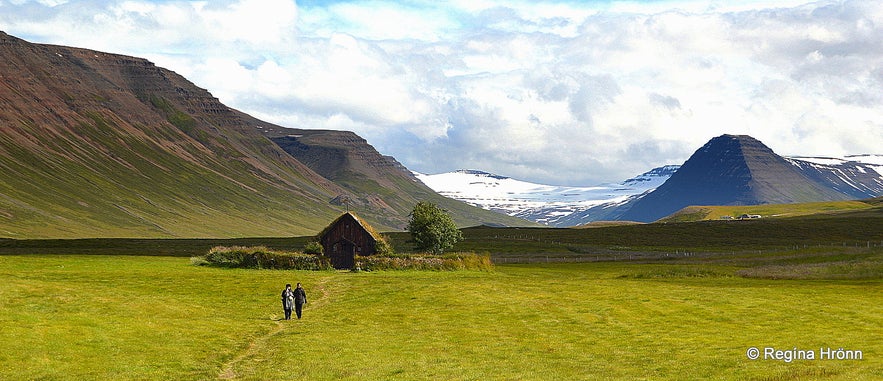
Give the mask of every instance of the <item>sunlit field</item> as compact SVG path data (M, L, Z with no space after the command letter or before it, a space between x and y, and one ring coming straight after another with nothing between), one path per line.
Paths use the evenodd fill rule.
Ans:
M498 266L492 272L298 272L263 270L218 269L192 266L187 258L121 256L0 256L0 379L401 379L501 379L881 379L883 373L883 284L880 280L772 280L735 277L739 267L709 264L634 264L604 263ZM278 296L285 283L303 282L309 297L303 320L282 321ZM822 348L860 353L861 359L822 359ZM760 350L759 359L748 359L749 348ZM768 356L767 347L781 354Z

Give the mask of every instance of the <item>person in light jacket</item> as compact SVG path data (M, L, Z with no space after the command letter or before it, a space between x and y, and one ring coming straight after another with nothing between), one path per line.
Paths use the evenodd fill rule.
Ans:
M301 285L301 283L297 283L297 285L294 291L294 302L297 319L301 319L302 313L302 309L303 305L307 303L306 295L304 290ZM290 316L290 309L289 314Z
M290 284L286 284L286 288L282 291L281 298L283 309L285 313L285 320L290 320L293 306L295 301L295 293L292 289Z

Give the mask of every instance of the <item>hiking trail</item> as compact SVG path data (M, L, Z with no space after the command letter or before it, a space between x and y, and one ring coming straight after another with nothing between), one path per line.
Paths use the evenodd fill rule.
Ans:
M237 378L237 373L233 370L236 366L248 358L252 357L265 348L269 339L285 330L287 326L282 319L278 318L278 315L274 313L269 316L270 319L275 321L276 325L269 330L266 334L257 337L249 343L245 349L228 362L222 366L221 371L218 375L218 379L225 380L232 380ZM331 277L325 277L316 283L315 289L319 291L321 295L315 303L312 298L308 298L308 304L312 307L320 307L328 302L329 292L326 287L327 283L331 280Z

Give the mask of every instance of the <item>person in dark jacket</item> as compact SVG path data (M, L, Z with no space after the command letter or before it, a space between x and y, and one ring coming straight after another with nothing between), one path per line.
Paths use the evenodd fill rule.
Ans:
M292 289L290 284L286 284L286 288L282 291L281 298L283 309L285 313L285 320L291 320L292 307L294 306L295 298L295 293Z
M296 315L298 319L301 319L302 313L302 309L303 305L307 303L306 294L300 283L298 283L294 291L294 299ZM290 310L289 313L290 316Z

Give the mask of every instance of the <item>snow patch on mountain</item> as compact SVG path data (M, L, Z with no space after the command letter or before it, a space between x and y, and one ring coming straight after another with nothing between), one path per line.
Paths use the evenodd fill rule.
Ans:
M870 165L878 167L883 167L883 155L875 154L864 154L862 155L849 155L842 158L822 157L811 157L795 156L787 157L787 159L801 160L802 161L826 165L839 165L850 162L853 162Z
M560 226L559 221L565 221L568 216L597 207L618 205L647 192L651 191L666 181L680 166L671 165L658 168L620 183L581 187L547 185L537 184L476 170L460 170L452 172L432 175L415 173L416 177L429 187L441 195L463 201L482 208L554 226Z
M463 201L475 206L552 226L563 227L579 225L599 220L616 219L623 213L616 207L635 201L663 184L681 166L670 165L657 168L620 183L581 187L545 185L528 182L477 170L462 170L434 175L414 173L418 179L441 195ZM799 168L808 177L824 183L841 192L859 199L883 195L883 155L874 154L839 157L784 157L787 161Z
M883 155L865 154L867 155L852 155L841 158L827 157L786 157L785 159L800 169L805 174L811 178L823 181L835 189L858 199L872 197L883 194Z

